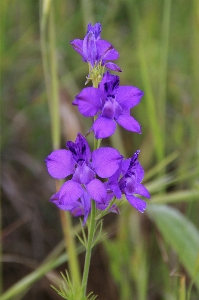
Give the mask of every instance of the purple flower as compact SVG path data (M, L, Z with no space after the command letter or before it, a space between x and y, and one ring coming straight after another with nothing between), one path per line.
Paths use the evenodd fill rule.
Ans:
M90 203L91 199L95 200L100 209L103 205L107 208L107 193L105 185L98 177L107 178L113 175L119 167L122 157L117 150L109 147L105 147L95 150L91 153L89 146L85 138L79 133L75 142L67 142L67 146L68 150L62 149L53 151L46 159L47 168L49 173L53 178L62 179L72 175L72 178L66 181L61 187L59 192L52 196L51 201L57 205L61 210L69 210L74 216L84 215L84 221L85 223L90 211L91 204Z
M97 119L95 120L91 129L94 131L95 136L97 139L109 137L115 132L116 128L116 123L120 124L124 128L130 131L134 132L141 133L141 127L137 121L130 115L130 109L137 105L140 101L144 93L136 87L132 86L119 86L119 76L112 75L108 72L106 72L103 77L102 80L97 89L92 87L85 88L78 94L73 102L73 105L77 105L79 109L80 113L86 117L92 117L97 116Z
M89 195L84 191L82 196L78 199L70 204L65 203L65 202L60 200L60 192L59 192L55 194L51 197L50 201L57 205L58 208L62 210L66 210L70 211L72 215L76 217L83 216L84 216L84 220L83 224L85 224L87 219L90 212L91 207L91 203Z
M117 51L114 48L108 41L100 39L101 28L101 24L100 23L96 23L93 27L91 24L88 24L87 31L87 33L83 40L79 39L76 39L70 42L73 48L81 55L84 62L86 62L90 63L91 67L93 68L100 64L112 70L121 72L121 69L115 64L111 62L107 62L107 61L114 60L118 59L119 55Z
M143 213L146 207L146 202L136 196L133 194L137 194L150 199L150 195L147 189L141 183L144 177L144 170L138 161L138 157L140 150L137 150L134 154L131 159L123 160L115 174L110 177L107 184L108 193L113 197L115 195L119 200L123 193L131 205L135 207L139 211ZM123 176L120 178L121 174Z

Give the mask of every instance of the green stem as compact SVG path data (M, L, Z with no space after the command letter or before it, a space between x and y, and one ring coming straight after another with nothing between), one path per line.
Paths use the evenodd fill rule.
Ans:
M82 11L83 13L83 17L85 28L87 28L87 24L90 23L94 24L94 14L93 12L94 8L93 10L94 2L91 0L81 0Z
M81 283L79 265L78 260L77 253L74 236L74 232L72 228L72 222L70 213L60 210L60 214L62 226L63 233L64 235L65 245L69 259L69 268L72 281L76 286L81 286Z
M140 61L142 78L143 78L143 83L146 94L146 99L145 97L147 112L148 110L150 128L153 133L154 145L154 149L155 149L158 162L159 162L164 158L163 154L164 152L163 148L164 146L163 144L161 130L158 122L157 113L153 91L151 81L150 74L147 61L145 48L143 42L144 38L143 37L144 31L141 25L140 26L139 31L139 35L138 35L140 39L138 45L138 52Z
M0 296L3 290L3 266L1 257L2 257L3 248L2 243L3 245L2 241L3 243L2 234L2 209L1 196L0 199Z
M85 259L83 276L82 281L82 300L85 299L87 286L89 270L90 267L91 253L93 245L93 241L96 227L96 210L95 201L92 200L91 208L91 212L89 225L88 230L88 237L86 250L86 254ZM94 138L94 150L98 149L100 145L101 140L98 140ZM98 88L98 82L94 81L93 82L93 86L94 88Z
M57 69L56 50L56 46L55 27L54 16L52 2L51 5L49 13L49 44L49 63L50 67L51 85L51 92L52 90L51 99L51 105L52 129L53 145L54 149L58 149L60 146L61 128L60 124L59 103L59 94L58 73Z
M56 53L56 41L55 26L53 5L54 3L50 0L43 0L43 6L41 20L41 44L44 73L48 99L49 106L51 119L52 135L52 141L54 149L58 149L60 146L61 128L60 124L59 103L59 87L57 66ZM80 273L78 259L72 225L71 216L62 211L61 210L60 216L65 243L67 252L69 256L69 265L70 275L76 285L80 286L81 282L80 277ZM59 191L60 187L60 182L56 181L56 191ZM48 36L48 45L46 40ZM46 46L49 45L49 48Z
M168 61L169 39L170 26L171 4L171 0L165 0L164 3L163 12L162 31L162 35L160 52L161 58L160 56L159 79L159 100L157 104L158 106L159 123L161 128L162 135L161 136L163 145L162 150L163 150L163 154L164 156L165 148L165 141L166 133L165 135L166 125L166 101L167 79L167 65ZM160 174L163 174L163 170L162 173Z
M90 265L91 255L92 248L93 244L93 240L95 232L95 226L96 220L95 222L96 210L95 203L96 202L92 201L92 205L91 210L90 220L88 232L88 239L86 251L86 255L85 259L83 276L82 281L82 298L83 300L86 295L86 292L88 277Z

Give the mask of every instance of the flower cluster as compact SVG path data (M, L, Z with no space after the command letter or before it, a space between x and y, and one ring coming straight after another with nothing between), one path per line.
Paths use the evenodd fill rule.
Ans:
M67 149L54 150L46 159L47 168L49 173L53 178L60 179L66 178L65 182L57 193L52 196L51 201L57 205L60 209L69 211L75 216L84 216L84 222L85 224L91 209L91 200L95 201L97 209L104 210L108 208L109 211L118 212L117 205L110 205L111 199L120 199L124 195L130 204L136 208L139 212L144 212L146 205L145 201L134 195L138 195L150 198L149 192L141 183L144 177L144 171L138 160L139 150L136 151L131 158L125 159L116 149L109 147L102 147L91 151L88 143L85 137L78 133L75 142L69 141L66 144ZM96 140L105 138L111 136L115 132L117 123L127 130L141 134L141 126L130 114L130 110L139 103L144 93L136 87L132 86L119 86L120 79L118 75L113 75L107 70L103 75L104 67L117 71L122 71L119 67L109 60L115 60L119 57L118 53L110 43L100 38L101 28L101 24L97 23L93 26L88 24L87 34L83 40L77 39L71 41L71 45L82 57L83 61L88 63L89 67L89 75L87 79L93 81L93 87L84 88L75 98L73 105L77 106L81 114L86 117L94 117L94 121L89 131L93 132Z
M60 209L71 211L74 216L84 215L84 222L87 218L91 207L91 198L96 202L97 208L104 209L108 206L106 185L99 179L112 176L117 170L122 160L121 154L115 149L108 147L102 147L91 152L87 141L79 132L78 134L75 143L69 141L66 145L69 150L62 149L53 151L46 159L47 168L50 175L54 178L59 179L63 179L72 174L72 178L66 181L62 186L59 192L52 196L51 201L55 203Z
M71 41L71 44L76 51L81 55L84 62L88 62L89 66L89 71L88 80L97 80L99 83L101 80L101 76L105 67L112 70L116 71L121 72L121 69L115 64L108 61L115 60L119 58L119 54L114 48L112 44L107 41L100 38L101 28L101 23L97 23L93 26L88 23L87 34L83 40L79 39L74 39L76 40Z

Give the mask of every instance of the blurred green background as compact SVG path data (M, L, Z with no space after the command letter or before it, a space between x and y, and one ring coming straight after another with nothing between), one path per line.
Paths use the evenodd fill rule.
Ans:
M66 140L74 140L78 131L85 135L92 122L80 116L76 108L71 105L74 98L84 86L88 72L88 67L70 45L70 40L77 38L83 39L88 23L100 22L102 26L102 38L110 41L119 52L120 57L117 63L123 71L120 75L121 85L135 85L146 93L141 102L131 113L142 126L142 135L133 134L118 127L115 136L102 142L119 149L124 156L130 157L137 149L141 149L140 160L146 171L145 182L152 196L145 214L141 215L127 204L121 205L121 216L108 215L105 219L106 240L94 249L89 286L89 290L99 295L99 299L129 300L188 299L197 300L199 296L199 232L198 204L199 195L199 2L195 0L188 1L154 0L110 0L94 1L88 0L24 1L9 0L1 2L1 97L1 152L2 240L2 256L1 281L2 299L60 299L49 285L57 281L59 271L67 267L63 255L62 236L58 209L48 201L55 190L54 182L47 173L44 160L52 150L52 127L53 106L49 110L49 105L54 97L58 97L60 104L59 110L61 123L61 147L65 147ZM58 250L54 251L50 263L43 262L47 256L59 244ZM80 266L85 255L80 254ZM6 297L5 290L11 291ZM58 263L51 266L53 260Z

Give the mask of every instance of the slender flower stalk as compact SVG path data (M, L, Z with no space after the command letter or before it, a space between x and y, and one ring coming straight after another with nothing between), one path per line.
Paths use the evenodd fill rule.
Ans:
M96 222L96 208L95 203L96 202L92 201L91 211L89 228L88 231L88 241L86 249L86 253L84 266L84 270L82 280L82 295L83 297L87 294L86 293L88 278L89 271L91 258L91 254L94 236L95 232ZM94 138L94 150L98 148L98 140ZM96 81L93 81L93 87L96 88L97 88L98 84Z
M96 202L92 201L92 205L91 209L90 220L88 231L88 239L86 249L86 254L85 259L83 276L82 281L82 298L83 300L86 295L86 291L88 279L90 265L91 257L91 253L93 245L93 241L95 232L96 224L96 208L95 203Z

